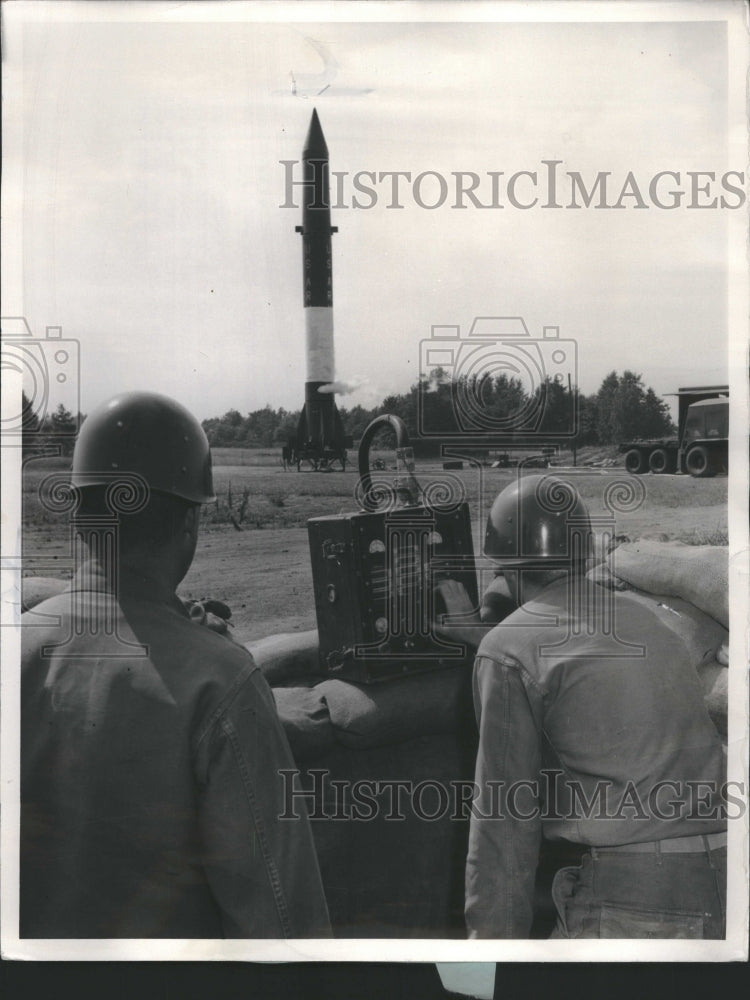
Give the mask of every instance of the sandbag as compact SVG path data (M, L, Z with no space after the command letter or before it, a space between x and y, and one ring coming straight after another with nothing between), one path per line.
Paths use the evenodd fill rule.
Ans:
M474 725L471 695L471 668L466 666L443 669L396 678L376 684L360 685L350 681L320 677L318 673L318 632L313 631L274 635L245 645L272 688L281 721L295 756L306 757L335 743L356 749L379 747L429 735L455 732L464 724Z
M327 704L318 686L309 688L301 687L278 687L272 688L278 714L295 759L301 761L323 752L336 745L336 736L331 722Z
M678 597L692 604L728 628L729 620L728 548L720 546L691 546L676 542L660 542L645 539L621 545L607 555L607 566L613 574L638 589L649 593Z
M456 732L466 725L473 725L471 694L471 667L458 666L364 686L341 680L326 680L315 687L325 700L336 737L345 746L362 749L402 742L421 736Z
M245 644L266 679L271 686L284 684L296 678L313 675L319 672L318 657L318 634L316 629L300 633L286 633L269 636L259 640Z
M671 623L692 652L691 660L698 664L696 670L703 691L704 703L718 733L726 742L728 725L728 633L725 624L717 616L728 620L727 609L722 605L719 581L723 569L727 581L727 549L716 547L692 547L644 540L620 547L617 552L623 554L622 565L611 552L608 559L588 572L588 579L606 588L616 590L636 590L654 595L653 587L662 586L661 599L668 604L679 602L678 617ZM713 552L702 560L708 571L702 577L700 569L695 566L699 558L689 555L684 561L685 549L703 553L708 548ZM701 584L703 577L714 582L704 593ZM694 575L689 588L684 585L688 577L688 569ZM615 571L629 578L630 583L615 575ZM727 592L726 585L723 597L726 602ZM661 566L658 562L659 557L665 561ZM677 587L683 592L676 596ZM693 600L686 598L689 591Z
M21 582L22 590L22 603L21 610L23 614L30 610L40 603L59 594L68 587L70 581L63 579L40 577L24 577Z
M588 571L586 575L587 579L593 583L611 590L623 591L631 589L625 581L613 575L606 562L601 562Z
M724 742L726 742L728 733L728 671L726 666L714 659L699 666L697 670L703 691L705 704L714 725Z

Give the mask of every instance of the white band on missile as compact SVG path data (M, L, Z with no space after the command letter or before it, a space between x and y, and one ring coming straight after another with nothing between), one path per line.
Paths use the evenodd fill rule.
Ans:
M334 377L333 315L331 307L305 307L306 347L307 371L306 382L332 382Z

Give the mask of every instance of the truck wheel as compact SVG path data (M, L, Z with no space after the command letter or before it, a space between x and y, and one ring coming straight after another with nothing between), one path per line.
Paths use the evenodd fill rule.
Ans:
M628 451L625 456L625 464L626 470L632 474L642 474L646 469L646 462L645 457L641 451L635 448Z
M696 445L687 454L685 461L685 466L688 473L692 476L698 478L706 478L714 476L716 473L714 466L712 454L708 448L702 445Z
M649 458L649 470L655 474L674 473L676 465L674 456L665 448L656 448L651 454Z

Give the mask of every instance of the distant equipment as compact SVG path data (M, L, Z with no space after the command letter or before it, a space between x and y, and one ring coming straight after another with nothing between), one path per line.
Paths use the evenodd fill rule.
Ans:
M694 477L703 478L714 476L718 472L728 472L729 387L725 386L686 387L678 389L678 437L644 440L638 439L621 444L619 450L625 452L625 467L631 474L640 474L651 471L656 474L675 473L686 473Z
M422 491L414 476L414 459L405 425L396 415L382 415L371 422L363 433L358 454L360 476L359 491L362 509L355 513L314 518L308 521L308 529L319 639L321 672L366 684L410 673L432 670L468 662L469 652L464 646L438 637L433 632L434 606L434 584L441 578L463 582L475 607L479 604L469 509L459 477L446 476ZM397 476L391 481L383 477L372 478L369 459L370 444L377 430L388 424L396 431Z

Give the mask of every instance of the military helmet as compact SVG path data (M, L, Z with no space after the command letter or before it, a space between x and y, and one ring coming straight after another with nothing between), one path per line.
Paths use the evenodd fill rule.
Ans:
M588 510L575 489L568 483L552 475L523 476L508 486L496 497L488 516L483 552L502 568L517 568L538 569L561 568L584 563L590 552L592 535Z
M91 413L83 423L75 445L72 472L72 484L77 487L109 485L121 474L133 473L141 476L153 492L175 496L193 503L206 503L214 500L210 447L206 435L197 419L182 405L165 396L149 392L136 391L118 394Z

